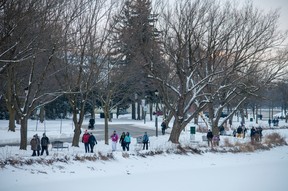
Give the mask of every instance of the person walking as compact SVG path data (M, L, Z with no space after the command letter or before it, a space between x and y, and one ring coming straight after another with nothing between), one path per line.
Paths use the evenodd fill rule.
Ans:
M143 150L146 148L147 151L148 149L149 138L146 131L143 136Z
M37 142L37 156L40 156L41 144L40 139L38 135L39 134L35 134L35 135Z
M165 130L167 129L167 125L165 119L161 124L162 135L165 135Z
M32 156L36 156L37 146L37 140L36 135L33 135L33 137L30 142L31 148L32 152L33 150Z
M124 131L120 137L119 142L120 143L123 150L124 151L125 151L126 145L125 146L125 141L124 141L126 134L125 136L125 132Z
M210 145L210 143L212 148L212 142L213 134L211 130L209 129L206 136L207 138L208 144L208 148Z
M97 141L95 137L92 133L91 131L88 141L90 146L90 150L92 154L93 153L93 149L95 145L96 143L97 145Z
M250 135L251 141L253 144L255 139L256 130L253 125L250 131Z
M42 147L41 152L41 157L43 154L45 150L46 152L47 157L49 155L48 148L49 143L50 145L49 138L45 135L47 134L43 133L43 137L41 139L41 149Z
M90 135L86 129L85 132L82 137L82 143L84 143L85 151L87 153L89 153L89 139Z
M117 143L119 138L115 130L112 135L110 137L112 141L112 151L116 151L116 149Z
M243 130L242 126L239 126L237 129L237 138L241 138L242 136Z
M129 132L127 132L124 139L126 149L127 149L128 152L129 150L129 146L131 142L131 138Z

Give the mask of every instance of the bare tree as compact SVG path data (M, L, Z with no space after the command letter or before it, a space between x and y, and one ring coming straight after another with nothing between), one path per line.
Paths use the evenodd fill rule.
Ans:
M79 140L81 132L81 128L84 118L85 110L85 106L89 98L90 93L95 90L95 87L105 78L107 65L107 39L109 32L107 29L111 16L115 2L102 0L92 1L90 0L80 1L74 0L76 1L70 1L70 5L67 6L66 15L64 15L63 32L64 45L63 54L65 69L63 75L58 76L58 80L63 89L67 89L66 95L72 108L73 122L75 126L72 146L79 146Z
M180 134L187 124L205 108L209 110L210 123L213 129L213 134L218 134L218 122L223 109L237 97L239 101L235 107L239 107L244 100L247 99L248 95L255 94L260 87L253 81L257 78L258 84L267 84L280 75L281 72L285 65L275 62L272 66L268 65L268 61L272 61L274 57L267 57L266 55L271 49L280 45L283 41L283 36L277 32L276 24L278 17L277 12L273 12L264 14L255 9L252 4L247 4L241 8L234 7L228 1L224 6L218 2L204 1L197 1L193 2L189 1L177 1L174 6L174 10L170 10L164 11L162 17L163 45L164 61L166 68L164 74L159 71L151 71L151 78L157 81L161 89L166 106L169 107L175 119L169 140L174 143L178 143ZM194 110L190 111L193 105Z
M15 111L20 118L21 132L20 149L26 150L27 144L27 121L34 109L49 100L53 100L57 95L51 93L56 90L53 88L49 88L46 80L53 75L52 64L54 61L54 57L58 47L57 29L58 11L62 4L57 1L49 1L49 4L45 1L30 1L26 2L20 1L6 1L2 4L4 21L2 30L4 37L1 41L1 51L0 55L1 69L1 74L4 74L7 83L4 83L2 87L4 87L6 104L10 114L10 127L13 132L14 125Z

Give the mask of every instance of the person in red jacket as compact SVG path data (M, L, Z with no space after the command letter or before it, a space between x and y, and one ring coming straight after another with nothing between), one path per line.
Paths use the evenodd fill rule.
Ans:
M90 135L86 129L85 132L83 136L82 137L82 141L84 144L86 154L87 153L89 153L89 139Z
M112 151L116 151L116 149L117 143L119 138L117 133L116 132L115 130L112 135L110 137L112 141Z

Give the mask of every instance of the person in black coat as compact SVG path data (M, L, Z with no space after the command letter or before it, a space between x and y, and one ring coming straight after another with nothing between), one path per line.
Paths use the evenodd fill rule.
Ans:
M162 133L162 135L165 135L165 131L167 128L166 120L165 122L164 120L161 124L162 129L161 127Z
M209 129L207 133L207 136L208 146L210 146L210 143L212 147L212 142L213 134L211 130Z
M237 138L241 138L242 136L243 130L242 126L239 126L237 129Z
M41 154L42 156L45 150L46 152L47 157L49 155L48 148L49 143L50 145L49 138L45 135L47 134L43 133L43 137L41 139Z
M250 132L251 142L254 142L255 135L256 133L256 129L253 127L252 127Z
M124 140L126 135L125 132L123 132L119 140L119 144L120 143L123 150L124 152L126 148L126 144Z
M90 146L90 150L92 154L93 153L93 149L95 145L96 143L97 145L97 141L95 137L92 133L91 131L88 141Z
M92 129L93 130L94 129L95 119L91 118L89 121L88 129Z

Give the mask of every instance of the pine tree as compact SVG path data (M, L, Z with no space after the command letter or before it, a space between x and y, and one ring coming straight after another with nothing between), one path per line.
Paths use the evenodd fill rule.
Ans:
M154 92L155 88L152 83L148 78L148 74L146 68L151 68L155 59L159 53L157 38L158 33L156 33L155 23L157 20L157 14L152 14L151 1L149 0L126 0L119 14L115 17L113 25L113 37L111 43L113 48L112 55L113 59L111 59L113 64L120 68L127 77L127 81L125 82L126 90L131 89L135 93L131 92L131 99L133 99L136 92L139 96L139 98L149 98L147 95L152 94L149 92Z

